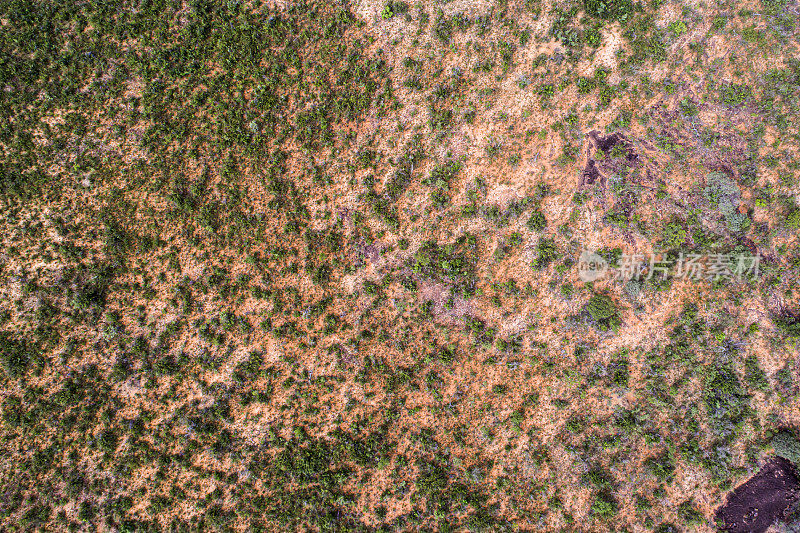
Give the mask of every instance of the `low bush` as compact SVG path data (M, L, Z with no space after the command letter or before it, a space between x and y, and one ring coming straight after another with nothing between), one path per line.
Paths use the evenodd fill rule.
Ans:
M588 315L596 324L600 330L614 329L619 326L620 322L617 306L613 299L606 295L600 294L594 294L585 305L584 310Z
M771 445L778 456L788 460L800 468L800 443L794 434L788 431L782 431L772 438Z

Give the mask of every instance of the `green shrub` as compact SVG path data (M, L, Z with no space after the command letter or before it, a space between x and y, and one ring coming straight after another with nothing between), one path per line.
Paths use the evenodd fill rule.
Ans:
M743 389L736 373L730 368L726 366L715 366L706 369L703 397L710 424L713 430L723 436L728 437L732 436L735 426L743 421L745 416L751 413L749 405L749 397Z
M30 359L27 346L24 341L19 341L13 338L7 333L0 333L0 364L8 377L12 379L19 377L26 371Z
M761 4L764 6L765 12L770 15L775 15L779 14L783 10L785 10L788 4L788 0L761 0Z
M613 384L620 387L627 387L630 379L630 372L628 366L628 359L624 357L611 363L607 369L610 375L610 379Z
M536 209L532 213L526 224L528 228L532 231L540 231L544 229L547 225L547 221L545 216L540 210Z
M678 508L678 515L685 524L698 524L703 521L703 516L697 509L693 501L691 500L687 500L680 504Z
M453 288L460 293L470 293L474 288L474 282L476 277L475 262L475 254L477 247L477 241L474 235L463 235L452 244L440 245L433 241L426 241L414 255L410 263L412 270L419 275L434 277L441 281L449 281L455 284Z
M536 247L537 256L532 263L532 269L540 270L546 267L559 257L558 250L553 239L545 238L539 241Z
M585 305L584 310L589 316L601 329L605 330L611 328L615 328L620 324L620 320L618 316L618 309L613 299L606 295L600 294L594 294Z
M602 519L609 519L616 515L618 507L616 502L610 494L602 492L597 497L592 504L591 509L592 514Z
M669 27L672 32L676 37L686 33L688 29L685 23L681 20L676 20L669 25Z
M452 39L453 25L452 20L445 18L443 13L439 10L433 32L436 37L444 43L448 43Z
M583 5L587 14L607 20L624 22L633 14L633 4L632 0L583 0Z
M668 224L664 227L662 238L663 245L667 248L675 248L684 244L688 237L686 230L680 222L676 221Z
M448 161L448 162L436 165L432 170L428 179L423 181L423 184L434 186L439 188L448 189L449 184L461 168L461 164L456 161Z
M625 37L629 40L631 47L631 52L629 60L630 64L639 64L650 59L659 62L665 60L667 56L666 50L666 46L651 16L648 15L635 18L625 29Z
M51 509L49 505L44 503L36 503L29 508L22 516L19 523L23 529L33 530L38 528L36 526L42 525L49 520L51 513Z
M783 332L786 335L792 338L800 338L800 318L797 317L790 313L786 313L775 320L779 330Z
M587 44L592 47L596 48L600 46L602 42L602 35L599 28L588 28L584 33L584 39Z
M752 96L752 89L746 84L730 84L728 85L724 85L720 91L720 100L726 105L734 107L740 105Z
M664 453L659 456L650 458L645 461L645 467L648 472L656 477L661 482L670 482L673 476L675 469L675 465L667 453Z
M800 467L800 442L795 436L795 435L787 431L783 431L774 436L771 442L771 445L778 456L788 460Z
M797 209L792 212L786 217L786 223L787 227L798 230L800 230L800 209Z
M97 440L97 444L101 449L105 451L112 452L116 449L118 442L118 438L113 430L106 430L99 436Z
M697 106L689 97L684 97L680 103L680 107L683 113L688 116L692 117L693 116L697 116L699 113Z
M738 208L741 202L741 192L737 183L725 174L720 172L712 172L706 175L706 186L704 190L704 195L707 201L725 217L729 229L734 232L745 230L750 224L750 219L744 214L739 213Z
M745 360L745 378L752 388L759 390L766 391L769 385L764 371L760 366L757 357L754 355L750 355Z
M583 476L584 482L591 485L600 490L607 490L611 488L612 484L611 478L609 474L598 468L593 468Z
M552 84L543 84L538 87L537 91L542 99L546 99L552 97L555 93L555 86Z

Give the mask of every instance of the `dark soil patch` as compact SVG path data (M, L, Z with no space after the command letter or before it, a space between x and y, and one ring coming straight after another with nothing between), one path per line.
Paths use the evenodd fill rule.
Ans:
M764 465L758 473L728 495L726 503L716 511L715 516L721 530L731 533L763 533L777 520L784 518L784 514L790 506L800 498L800 481L792 463L777 456Z
M600 186L605 186L607 173L617 171L620 164L634 167L638 162L638 156L632 146L631 142L621 133L613 133L602 137L597 130L592 130L586 135L589 139L589 145L587 149L587 161L582 174L582 185L591 185L599 180ZM621 145L624 149L624 156L612 160L608 156L617 145ZM600 160L593 158L594 153L599 150L605 153L606 157Z
M625 151L625 158L628 163L633 163L639 158L632 146L632 144L622 133L615 133L605 136L600 136L598 130L592 130L588 135L595 147L607 154L611 152L617 145L621 145Z
M622 141L623 137L617 133L611 134L604 137L600 136L598 131L594 130L588 134L594 143L596 147L604 152L608 153L617 143Z
M599 171L593 159L589 159L583 171L583 185L593 185L600 175Z
M372 245L363 246L361 251L364 256L373 264L377 263L380 258L380 252L376 246Z

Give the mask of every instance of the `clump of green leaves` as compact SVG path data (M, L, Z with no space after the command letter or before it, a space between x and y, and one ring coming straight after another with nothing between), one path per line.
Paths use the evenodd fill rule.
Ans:
M627 62L632 65L640 64L648 60L652 60L656 62L664 61L667 57L666 46L658 29L654 23L651 15L635 17L626 27L624 35L630 43L631 47L631 53Z
M645 461L645 469L657 478L660 482L670 482L673 476L675 469L675 465L668 452L665 452L658 456L652 457Z
M616 329L621 323L617 306L613 299L607 295L601 294L594 294L585 305L584 310L597 326L600 330Z
M0 365L8 377L13 379L21 376L27 369L30 359L29 349L27 345L24 341L15 339L7 333L0 333Z
M681 520L688 524L700 524L703 520L703 516L697 508L696 503L692 500L687 500L680 504L677 512Z
M733 107L740 105L750 98L752 95L752 90L747 84L727 84L722 87L720 91L720 100L726 105Z
M679 221L674 221L667 224L664 228L662 236L662 243L665 248L675 248L684 244L688 238L687 231Z
M706 369L706 373L703 394L703 398L708 416L712 427L721 438L728 439L732 437L738 425L742 423L746 415L750 413L749 397L744 390L734 370L726 366L713 366Z
M556 39L562 42L565 47L570 47L578 45L580 43L578 30L573 26L573 20L577 12L577 6L569 10L556 8L554 11L554 19L549 33Z
M461 163L454 161L449 161L444 163L438 164L432 169L428 179L423 180L423 184L433 186L442 189L447 189L450 183L455 177L461 168Z
M606 492L600 492L591 505L591 513L601 519L607 520L612 518L616 515L618 508L616 501L610 493Z
M540 231L544 229L547 225L547 221L545 215L538 209L532 210L532 212L526 224L528 228L532 231Z
M531 265L533 269L540 270L545 268L559 257L558 249L553 238L543 238L537 243L536 250L536 256Z
M628 20L633 13L633 4L632 0L583 0L583 5L587 14L610 21L618 21L622 23Z
M477 254L477 238L473 235L463 235L456 242L444 245L440 245L433 241L428 241L423 244L413 257L411 267L416 273L434 278L440 281L454 283L455 290L470 295L474 289L476 274L475 265Z
M788 214L786 218L786 223L787 227L796 230L800 230L800 208L797 208Z
M754 355L749 355L745 360L745 378L752 388L759 390L766 391L769 384L765 372L759 365L758 358Z
M782 431L772 438L771 445L778 456L788 460L800 467L800 443L794 434L788 431Z
M750 225L750 220L745 214L739 213L738 208L741 202L741 192L736 182L725 174L721 172L711 172L706 177L706 186L703 191L706 200L724 216L729 229L734 232L739 232L747 229Z
M591 506L592 515L604 520L612 519L618 512L618 505L616 500L612 494L613 483L610 475L598 468L594 468L587 473L584 477L584 482L592 486L598 490Z
M800 318L791 313L786 313L778 317L777 317L775 321L778 328L781 331L786 335L792 338L800 338Z

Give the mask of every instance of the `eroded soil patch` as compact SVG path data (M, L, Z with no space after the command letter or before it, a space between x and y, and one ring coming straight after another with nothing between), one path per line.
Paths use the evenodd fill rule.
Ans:
M763 466L757 474L738 487L729 495L725 504L717 510L715 514L721 530L732 533L758 533L766 531L772 523L783 518L787 509L800 498L800 481L792 464L787 460L776 457Z
M589 142L587 149L587 161L582 173L582 186L592 185L599 180L600 185L605 187L608 175L619 171L622 166L635 167L638 162L638 156L631 143L622 133L612 133L603 137L598 130L592 130L587 135Z

